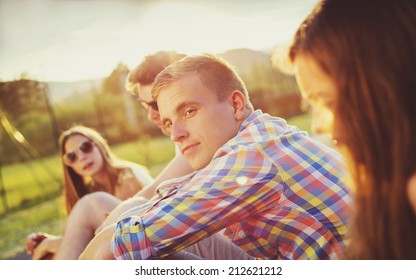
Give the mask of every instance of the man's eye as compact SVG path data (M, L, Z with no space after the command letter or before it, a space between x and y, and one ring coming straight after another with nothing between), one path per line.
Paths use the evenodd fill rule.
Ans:
M187 117L192 116L195 112L197 110L190 108L186 110L185 109L184 116Z

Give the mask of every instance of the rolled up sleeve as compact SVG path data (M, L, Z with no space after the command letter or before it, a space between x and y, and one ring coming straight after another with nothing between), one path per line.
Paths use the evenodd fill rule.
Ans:
M110 249L116 259L121 260L146 259L151 259L152 257L150 243L146 236L141 218L136 216L137 217L130 217L120 221L117 224L111 245Z

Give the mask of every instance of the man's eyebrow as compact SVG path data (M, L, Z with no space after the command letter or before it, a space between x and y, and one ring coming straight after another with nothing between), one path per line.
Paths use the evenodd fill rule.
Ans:
M200 103L197 101L193 100L191 101L184 101L180 103L174 108L173 112L176 114L178 114L182 112L186 107L191 106L199 105ZM162 124L168 120L170 120L171 119L161 117L161 122Z

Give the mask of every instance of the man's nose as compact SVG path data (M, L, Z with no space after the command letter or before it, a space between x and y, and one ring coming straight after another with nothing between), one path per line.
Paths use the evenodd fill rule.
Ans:
M172 123L170 136L172 141L177 142L183 141L183 140L187 138L189 134L186 129L184 125L180 122L174 122L176 123Z

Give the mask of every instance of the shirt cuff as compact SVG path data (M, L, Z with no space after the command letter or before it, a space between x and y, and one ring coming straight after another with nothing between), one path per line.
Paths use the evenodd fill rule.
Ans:
M150 242L147 237L145 233L144 227L141 218L136 216L127 218L118 222L111 242L110 249L116 259L123 260L135 260L152 259L152 252Z

